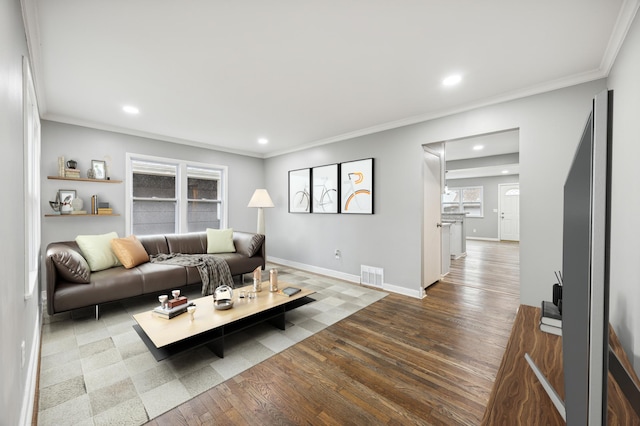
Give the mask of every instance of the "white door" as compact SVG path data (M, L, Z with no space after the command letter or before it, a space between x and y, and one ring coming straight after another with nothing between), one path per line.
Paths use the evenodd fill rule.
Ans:
M519 183L513 184L499 184L499 188L500 232L500 240L519 241Z
M441 160L440 156L425 150L424 155L424 188L423 257L423 289L440 280L441 271Z

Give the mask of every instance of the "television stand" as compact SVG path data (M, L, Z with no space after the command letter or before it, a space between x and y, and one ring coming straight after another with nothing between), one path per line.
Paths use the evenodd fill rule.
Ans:
M511 334L500 365L482 422L483 425L509 424L518 424L527 419L528 424L539 424L565 426L566 424L524 357L527 352L559 396L564 401L564 389L562 363L562 337L540 331L538 326L540 317L540 308L525 305L521 305L514 321ZM640 425L640 419L609 372L608 393L608 424L613 425ZM631 373L636 383L640 383L631 366L616 335L610 327L610 343L613 350L619 357L622 365Z

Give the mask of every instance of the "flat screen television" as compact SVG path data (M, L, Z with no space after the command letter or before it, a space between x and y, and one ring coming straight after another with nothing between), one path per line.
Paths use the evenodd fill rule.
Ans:
M607 425L607 401L608 371L612 372L614 378L633 407L640 412L640 391L609 346L609 270L611 191L611 148L613 91L603 91L594 98L590 113L564 185L562 288L561 310L562 318L562 342L565 397L563 402L527 353L527 360L558 410L568 425Z
M566 419L568 425L606 425L607 398L609 317L608 310L609 286L609 233L611 168L610 163L610 122L611 92L603 92L596 96L564 186L562 289L562 338Z

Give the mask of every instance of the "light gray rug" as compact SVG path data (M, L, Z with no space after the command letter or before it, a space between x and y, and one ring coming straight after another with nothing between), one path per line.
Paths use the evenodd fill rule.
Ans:
M95 321L93 307L51 317L46 315L43 327L38 421L38 425L140 425L175 407L329 326L384 297L387 293L277 265L268 265L279 270L279 280L315 290L313 297L316 301L286 313L287 328L283 331L267 324L259 325L225 339L225 358L219 358L206 346L193 349L159 362L155 360L132 327L134 322L131 315L149 310L158 305L157 296L147 296L121 302L102 305L100 320ZM191 298L201 297L195 288L186 295Z

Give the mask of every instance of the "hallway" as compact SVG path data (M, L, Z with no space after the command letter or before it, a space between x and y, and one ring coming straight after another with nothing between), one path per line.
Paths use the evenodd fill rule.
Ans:
M466 243L467 256L451 261L450 272L444 278L443 282L462 286L473 287L487 291L496 292L519 297L520 292L519 243L508 241L496 241L474 240L468 239Z

